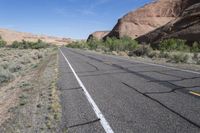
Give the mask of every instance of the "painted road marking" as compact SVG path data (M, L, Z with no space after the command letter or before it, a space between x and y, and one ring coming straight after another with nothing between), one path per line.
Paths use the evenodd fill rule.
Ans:
M76 73L72 66L67 58L63 53L61 49L60 50L60 51L65 60L68 64L73 73L79 84L82 88L85 94L87 99L92 107L96 115L100 120L100 122L106 133L114 133L114 132L107 121L102 113L92 98L84 85Z
M189 91L189 93L200 97L200 93L192 91Z

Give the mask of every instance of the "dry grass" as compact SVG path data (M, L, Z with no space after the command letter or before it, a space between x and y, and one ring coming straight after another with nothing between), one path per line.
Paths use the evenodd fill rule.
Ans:
M0 84L6 83L13 80L18 76L22 74L26 71L31 69L37 66L37 65L47 54L50 50L50 49L31 50L31 49L24 50L5 48L0 48Z
M28 49L26 50L12 49L4 48L0 48L0 80L2 81L0 84L0 104L2 108L0 108L0 132L13 132L17 131L28 132L33 132L37 130L39 132L49 132L53 130L57 130L56 126L58 123L61 116L58 93L56 87L56 67L56 56L57 50L52 48L48 49L32 50ZM45 119L48 117L49 119Z

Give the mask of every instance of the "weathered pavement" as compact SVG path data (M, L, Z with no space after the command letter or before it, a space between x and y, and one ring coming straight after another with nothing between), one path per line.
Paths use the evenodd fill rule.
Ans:
M164 67L140 63L133 60L127 60L116 57L96 54L72 49L60 48L64 55L63 56L59 50L59 78L58 85L61 91L62 117L62 125L61 123L62 132L66 130L70 133L98 133L105 132L100 120L95 113L82 88L75 77L64 57L64 56L68 59L71 65L105 118L114 132L117 133L135 133L139 132L144 133L200 133L200 73L195 73Z

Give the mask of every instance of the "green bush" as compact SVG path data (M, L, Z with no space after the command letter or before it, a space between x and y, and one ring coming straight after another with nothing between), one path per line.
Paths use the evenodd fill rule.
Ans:
M132 51L134 50L139 46L137 41L136 41L129 37L123 36L125 37L123 37L119 39L115 38L114 36L114 38L110 38L108 37L104 43L104 46L108 48L110 52L111 51Z
M37 49L46 48L50 46L49 44L42 41L43 40L39 40L36 42L31 42L23 40L21 41L23 42L14 41L11 46L11 48L27 49Z
M3 40L1 36L0 37L0 48L3 47L5 47L6 46L7 42Z
M191 49L191 52L200 52L200 42L194 42Z
M46 48L50 45L49 44L42 41L43 40L39 40L35 43L31 43L31 48L33 49L37 49Z
M88 47L86 43L87 42L81 41L75 41L77 42L73 42L67 45L66 46L66 47L73 48L77 48L81 49L86 48Z
M106 52L117 51L131 51L135 50L138 46L138 43L134 40L128 37L124 37L120 39L114 38L110 38L108 37L105 41L96 39L97 38L92 38L86 42L74 42L70 44L67 45L67 47L76 48L87 48L91 50L94 50L101 49Z
M99 45L100 45L100 41L98 39L94 38L91 39L86 42L86 43L89 49L92 50L96 50Z
M159 50L164 51L170 52L175 51L190 51L190 49L188 45L186 45L186 41L184 40L179 39L175 39L171 38L173 39L169 39L161 41L159 46Z

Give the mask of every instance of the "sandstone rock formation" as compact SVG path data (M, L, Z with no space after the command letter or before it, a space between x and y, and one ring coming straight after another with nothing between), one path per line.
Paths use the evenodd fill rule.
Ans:
M48 43L59 45L67 44L72 42L72 39L68 38L62 38L50 36L42 35L36 35L29 33L19 32L6 29L2 29L1 27L0 32L0 36L9 44L10 44L15 41L20 41L24 40L28 41L35 42L39 39Z
M108 31L98 31L96 32L95 32L89 35L88 39L86 40L89 40L95 38L99 40L103 39L103 37L104 37L110 32Z
M114 37L114 36L119 38L124 36L128 36L134 38L136 38L166 24L172 20L176 18L181 14L183 10L193 3L197 2L199 0L157 0L138 9L129 13L120 19L113 29L106 37Z
M198 3L194 4L193 4L183 11L183 12L179 17L165 25L149 33L138 38L136 39L140 42L150 43L154 43L156 44L160 42L161 40L169 38L177 38L186 40L189 42L200 41L200 0Z

